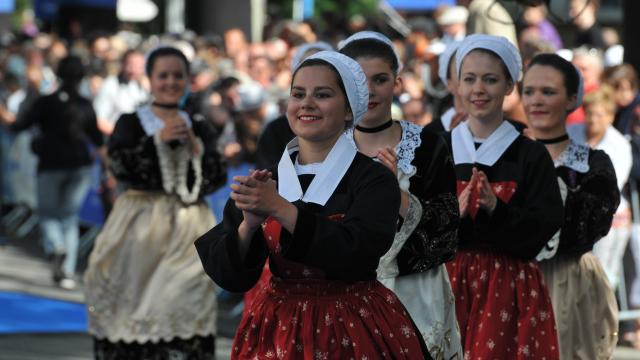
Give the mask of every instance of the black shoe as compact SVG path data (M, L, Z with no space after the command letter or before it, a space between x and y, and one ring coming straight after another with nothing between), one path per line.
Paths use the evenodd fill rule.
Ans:
M64 271L63 273L62 267L64 260L66 256L65 254L54 254L52 260L52 265L53 271L52 276L53 280L55 283L59 283L65 276Z

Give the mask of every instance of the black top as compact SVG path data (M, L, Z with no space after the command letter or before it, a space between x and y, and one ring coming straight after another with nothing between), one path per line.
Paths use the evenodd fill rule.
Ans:
M295 135L290 128L285 114L272 121L266 126L259 139L257 147L256 158L256 169L267 169L277 166L286 146L295 136Z
M490 183L502 183L516 189L507 203L497 196L497 204L492 216L480 207L475 218L468 216L462 219L459 234L461 249L485 249L504 253L511 256L528 260L534 258L553 235L561 227L564 218L563 207L554 166L549 154L543 145L521 135L505 150L493 167L480 164L457 164L455 168L457 181L469 182L474 167L485 172ZM451 145L451 135L447 134L446 140Z
M439 133L446 132L446 131L443 125L441 117L436 117L438 118L435 118L428 124L424 127L425 130L431 132L438 134Z
M32 149L39 159L38 166L38 171L72 169L93 164L93 159L89 149L89 143L99 146L103 145L103 137L97 126L96 116L90 101L76 94L75 95L60 90L52 94L38 98L10 128L14 131L21 131L36 125L40 128L40 133L33 140Z
M152 135L147 135L144 130L136 113L122 115L117 122L108 144L109 165L115 177L128 188L151 191L163 191L162 179L156 146ZM209 123L205 121L197 121L193 120L192 127L194 134L202 140L204 147L204 153L202 159L202 183L199 198L214 191L226 183L226 167L216 149L215 134ZM190 163L187 175L187 187L192 188L196 176Z
M401 275L425 271L452 259L457 248L458 243L459 207L456 192L456 176L453 161L447 144L441 136L428 131L421 131L421 145L416 149L412 163L416 168L416 174L410 178L409 192L418 198L422 206L422 214L419 224L403 246L397 257L398 267Z
M397 181L389 170L358 152L349 168L325 206L297 201L293 203L298 209L298 216L293 235L282 228L280 241L281 251L277 254L287 260L318 269L324 274L326 280L359 281L375 279L380 257L387 252L393 242L400 203L400 196ZM225 206L223 221L196 241L195 245L207 273L217 284L228 291L241 292L249 290L257 281L261 274L265 262L270 255L261 230L256 231L244 260L239 255L237 229L243 218L242 212L235 207L234 201L230 199ZM274 277L288 278L287 274L272 259L269 264ZM310 181L309 176L301 176L301 186L307 186ZM345 214L341 220L329 219L330 215Z
M575 47L586 46L592 48L605 49L605 43L601 28L596 24L584 31L577 30L575 40Z
M560 243L557 254L581 255L592 250L593 245L609 232L614 214L620 202L620 193L618 189L615 172L609 156L601 150L589 150L589 170L586 174L578 172L568 167L560 166L556 169L557 175L567 186L567 197L565 201L565 218L560 237Z

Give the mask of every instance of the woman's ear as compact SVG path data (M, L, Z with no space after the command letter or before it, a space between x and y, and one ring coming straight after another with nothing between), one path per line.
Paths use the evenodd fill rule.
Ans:
M507 80L507 89L505 95L506 96L510 95L513 91L515 87L515 83L511 80Z
M576 107L577 95L575 94L571 96L570 95L569 99L566 109L567 112L571 112L576 109Z
M397 93L402 89L403 81L402 77L398 75L395 76L394 89L394 93Z

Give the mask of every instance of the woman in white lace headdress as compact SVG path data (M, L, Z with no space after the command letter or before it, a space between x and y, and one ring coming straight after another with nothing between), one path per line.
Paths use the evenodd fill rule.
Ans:
M369 97L368 110L360 124L347 131L347 136L360 152L379 161L396 174L401 190L401 222L390 250L381 258L377 273L380 281L395 292L406 307L419 329L434 359L462 358L460 337L455 314L454 300L446 269L443 264L453 256L457 244L458 208L453 161L444 140L437 135L407 121L395 121L390 117L394 91L401 81L397 74L401 65L390 40L380 33L364 31L355 34L341 44L340 51L358 61L366 74L369 87Z
M523 85L523 100L527 116L535 137L545 145L554 162L564 204L565 221L562 228L547 244L537 257L551 296L558 333L561 359L611 359L616 344L618 326L616 298L609 284L603 267L591 251L595 243L609 232L613 217L620 200L614 167L608 155L603 150L594 150L569 138L565 122L568 114L582 103L582 82L578 71L571 63L554 54L541 54L533 58L525 75Z
M196 238L215 224L213 214L202 198L226 182L226 173L216 149L213 131L205 121L192 121L188 115L178 109L178 103L188 84L188 61L178 49L161 46L148 54L146 68L150 81L153 103L141 107L134 113L121 116L108 143L109 165L118 182L126 189L117 200L104 228L97 238L84 279L89 319L89 332L94 338L95 356L99 359L164 359L169 358L214 359L214 337L216 330L216 307L215 290L199 263L193 244Z

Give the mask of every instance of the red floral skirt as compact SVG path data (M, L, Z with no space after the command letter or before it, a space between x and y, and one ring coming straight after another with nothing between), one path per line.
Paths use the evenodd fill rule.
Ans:
M407 313L395 294L376 281L369 281L350 284L336 281L316 280L286 280L273 276L267 286L261 288L239 325L232 348L232 359L382 359L422 359L424 346Z
M243 317L246 317L251 306L254 300L263 287L267 286L272 275L269 266L268 260L264 265L262 273L256 284L248 291L244 293L243 300L244 300Z
M453 260L446 265L455 299L456 313L460 328L465 360L480 359L541 359L552 360L559 359L558 341L551 301L541 273L536 262L519 260L502 254L482 251L459 251Z

